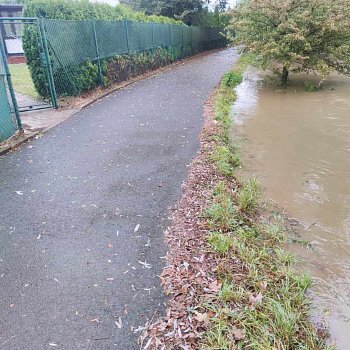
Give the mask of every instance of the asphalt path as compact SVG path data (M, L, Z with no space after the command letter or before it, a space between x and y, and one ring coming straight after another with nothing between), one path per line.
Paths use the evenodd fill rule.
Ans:
M176 203L181 192L181 185L187 175L187 167L199 148L199 134L203 121L203 105L220 78L233 64L237 56L234 49L210 53L176 66L167 71L141 81L101 99L37 139L0 158L0 349L23 350L62 349L70 350L87 349L137 349L138 328L143 326L147 320L164 311L165 298L158 277L162 269L166 252L163 232L167 225L168 208Z

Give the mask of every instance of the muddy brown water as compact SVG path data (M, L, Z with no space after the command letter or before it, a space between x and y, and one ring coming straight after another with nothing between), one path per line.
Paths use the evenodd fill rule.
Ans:
M300 75L292 76L292 83L284 90L271 83L265 84L270 78L251 68L246 71L243 83L236 89L237 99L232 109L233 120L232 137L235 141L239 140L243 165L239 175L243 177L257 176L264 188L266 199L272 201L288 215L301 223L298 231L302 239L311 242L312 249L299 245L293 248L302 259L302 266L310 272L315 280L311 292L316 314L327 314L332 339L336 339L337 349L348 350L350 342L350 78L332 75L328 79L322 91L312 93L306 92L303 85L305 80L317 81L317 77Z

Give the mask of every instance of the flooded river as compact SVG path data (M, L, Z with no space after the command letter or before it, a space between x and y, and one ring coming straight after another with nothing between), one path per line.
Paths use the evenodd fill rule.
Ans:
M252 68L246 72L244 81L237 89L238 98L233 108L234 124L232 134L233 140L240 140L243 167L241 177L257 176L265 190L266 199L272 201L290 217L299 221L303 225L298 230L302 239L311 242L312 249L298 245L297 253L306 262L302 265L313 275L315 283L312 290L312 296L318 312L322 311L330 313L328 317L332 338L336 339L337 349L348 350L350 342L350 78L333 75L329 77L322 91L310 93L304 90L304 80L313 80L312 76L292 76L292 84L285 90L273 84L263 84L261 79L268 80Z

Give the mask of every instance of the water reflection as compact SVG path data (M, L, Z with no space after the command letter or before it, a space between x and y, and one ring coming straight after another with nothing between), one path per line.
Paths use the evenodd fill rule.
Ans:
M243 82L239 85L237 87L235 91L237 97L236 102L232 109L232 113L235 125L242 125L245 119L253 114L258 102L258 91L257 86L259 81L261 80L259 76L257 71L255 69L255 74L248 74L252 71L249 71L245 74ZM250 69L253 70L253 68Z
M303 85L306 76L294 76L292 83L286 90L272 84L264 85L260 83L264 77L254 69L248 69L243 83L236 90L238 98L233 107L233 138L247 139L242 148L243 165L242 176L258 176L266 190L266 196L275 202L291 216L302 222L305 228L301 233L304 239L312 242L315 249L296 248L296 252L305 259L307 267L317 281L312 291L317 308L330 310L330 324L332 335L337 339L338 349L349 349L350 337L350 172L350 79L336 75L330 77L322 91L314 93L305 92ZM306 80L317 81L317 77L307 76Z

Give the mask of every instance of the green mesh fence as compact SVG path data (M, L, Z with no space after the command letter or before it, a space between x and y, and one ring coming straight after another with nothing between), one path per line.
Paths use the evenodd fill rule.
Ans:
M78 95L100 84L108 84L125 79L134 75L142 73L150 69L154 69L184 57L198 52L223 46L225 42L219 28L190 27L177 25L126 21L111 21L93 20L77 21L55 20L43 20L56 91L58 95Z
M125 23L121 21L122 22L110 21L104 21L100 20L95 23L98 47L99 49L99 54L100 58L106 58L127 53L128 51L128 43L125 31ZM113 38L113 40L110 39Z
M5 68L5 62L4 51L0 49L0 142L4 141L13 135L18 129L14 108L10 94L7 78L7 74ZM2 45L1 41L0 45Z

